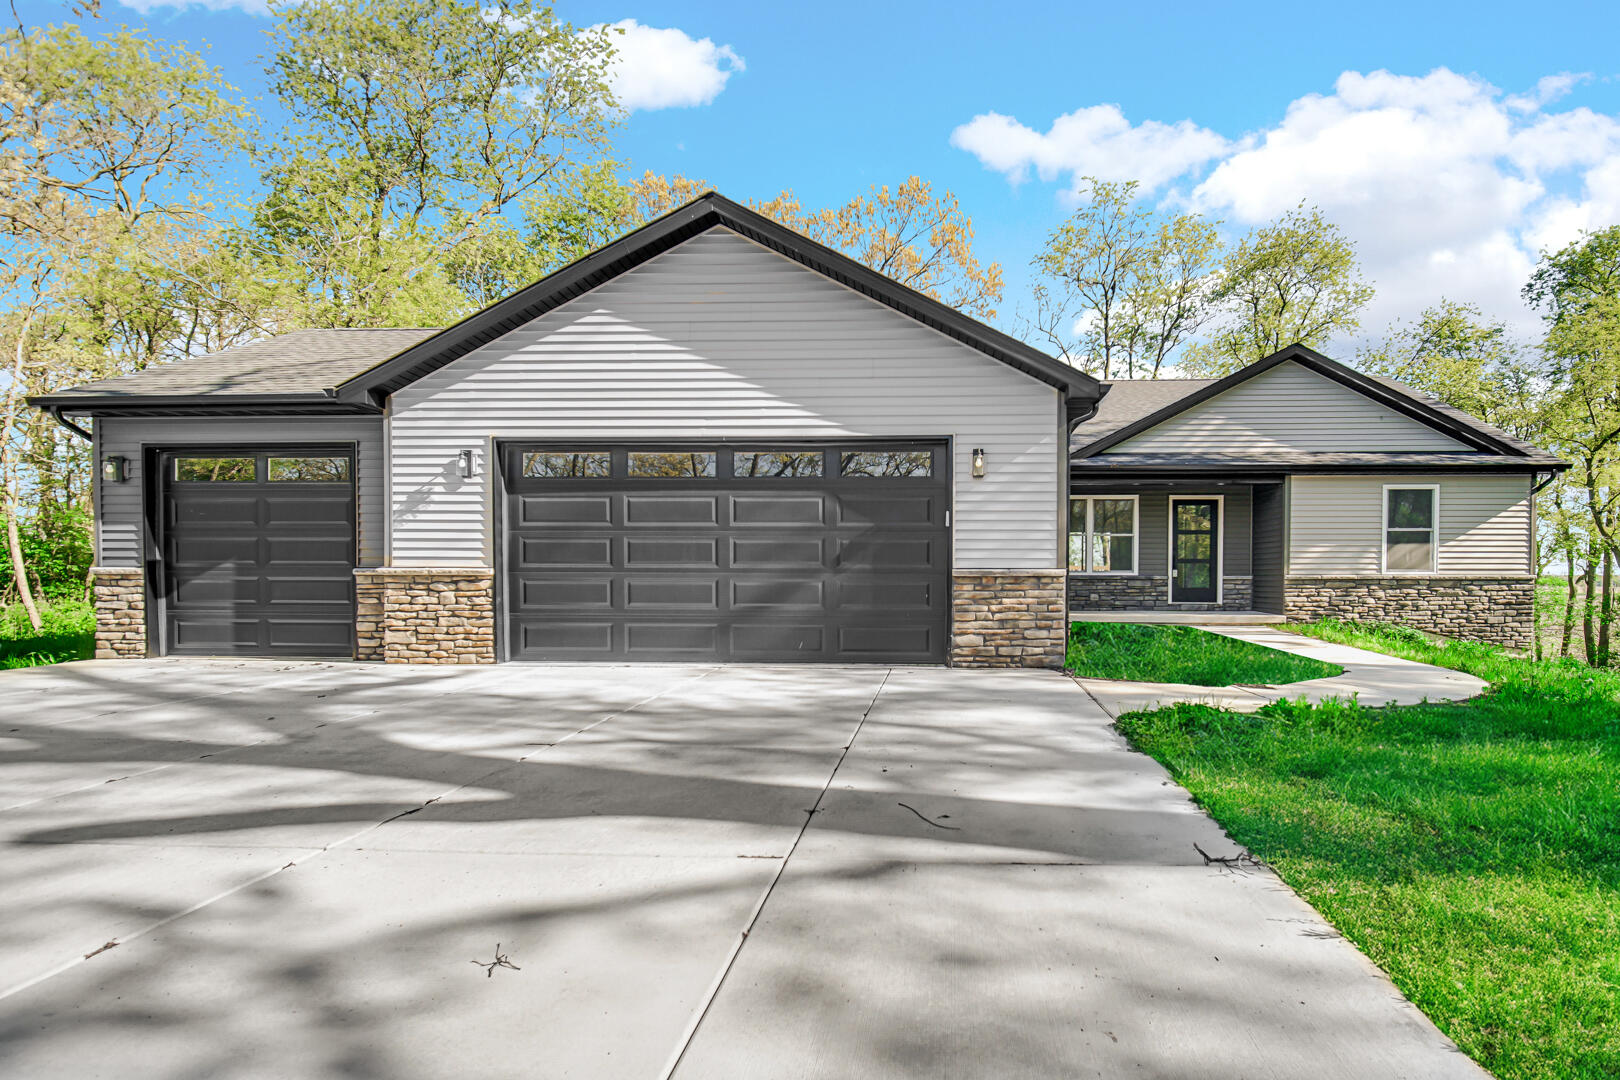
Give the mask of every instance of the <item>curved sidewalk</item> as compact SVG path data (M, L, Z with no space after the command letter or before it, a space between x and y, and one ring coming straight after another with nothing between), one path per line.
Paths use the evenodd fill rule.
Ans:
M1343 667L1341 675L1281 685L1243 685L1211 687L1182 684L1118 681L1084 678L1076 680L1111 717L1183 702L1208 704L1240 712L1254 712L1269 701L1305 699L1314 702L1355 697L1364 706L1464 700L1484 692L1487 682L1460 672L1340 644L1336 644L1266 626L1203 626L1199 629Z

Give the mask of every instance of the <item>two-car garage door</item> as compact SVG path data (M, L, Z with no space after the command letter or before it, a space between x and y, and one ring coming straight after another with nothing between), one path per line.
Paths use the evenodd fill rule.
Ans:
M510 445L504 448L504 587L510 660L670 660L940 662L945 659L949 619L949 459L943 442L855 443L832 444L710 445Z

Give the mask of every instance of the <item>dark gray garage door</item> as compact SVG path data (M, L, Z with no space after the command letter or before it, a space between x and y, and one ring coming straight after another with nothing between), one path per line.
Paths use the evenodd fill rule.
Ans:
M356 552L354 463L351 449L299 449L175 452L161 455L163 571L165 650L172 654L352 657L355 616L353 572Z
M504 575L509 657L515 660L685 660L943 662L949 619L949 462L944 443L891 442L882 444L694 446L511 445L503 450L506 534Z

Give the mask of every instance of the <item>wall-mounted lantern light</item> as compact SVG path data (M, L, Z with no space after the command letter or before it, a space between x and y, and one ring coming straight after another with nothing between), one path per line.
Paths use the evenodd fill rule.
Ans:
M459 452L459 474L462 479L472 479L475 474L475 452L470 449L464 449Z
M983 478L985 475L985 451L981 448L977 448L972 451L972 458L971 475L975 478Z
M117 455L105 455L102 462L102 477L105 482L112 483L124 483L127 478L127 459Z

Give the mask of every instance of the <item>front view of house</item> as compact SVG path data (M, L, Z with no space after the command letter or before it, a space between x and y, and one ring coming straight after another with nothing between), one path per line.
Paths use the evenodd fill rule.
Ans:
M65 422L94 417L98 656L249 655L425 662L566 661L863 662L1060 667L1070 617L1141 617L1168 611L1390 619L1448 634L1522 646L1530 634L1535 489L1564 464L1463 413L1295 346L1219 381L1102 382L711 193L446 330L310 330L33 399Z

